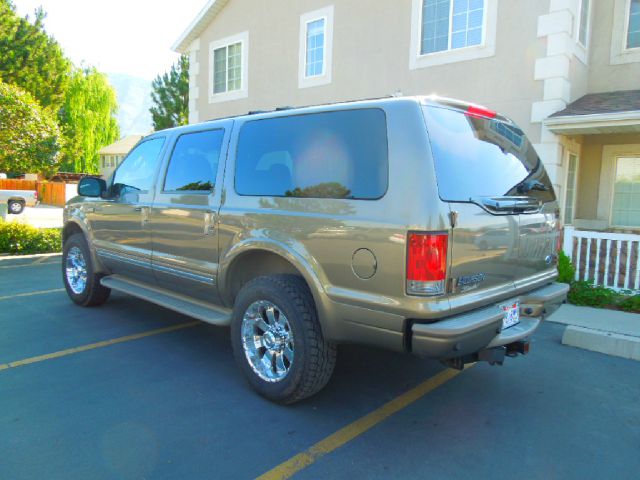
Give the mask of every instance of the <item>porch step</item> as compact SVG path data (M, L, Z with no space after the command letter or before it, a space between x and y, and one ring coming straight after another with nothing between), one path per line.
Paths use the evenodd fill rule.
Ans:
M131 295L175 311L195 318L205 322L219 326L229 326L231 319L231 310L203 302L197 301L176 293L155 286L151 286L125 278L119 275L112 275L101 278L101 284L105 287Z

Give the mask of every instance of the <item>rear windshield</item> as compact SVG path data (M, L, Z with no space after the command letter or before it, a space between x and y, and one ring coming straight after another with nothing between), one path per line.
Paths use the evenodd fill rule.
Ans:
M446 201L466 202L475 197L527 196L546 202L555 201L555 194L543 165L534 149L522 131L514 125L498 120L468 115L461 111L432 106L423 107L433 155L440 197Z

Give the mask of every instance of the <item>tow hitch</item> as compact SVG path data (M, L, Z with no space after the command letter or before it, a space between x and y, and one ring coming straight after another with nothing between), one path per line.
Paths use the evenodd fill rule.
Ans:
M527 340L522 340L503 346L495 347L488 349L482 350L476 353L460 357L442 360L443 364L450 368L462 370L465 364L478 362L480 361L487 362L491 365L503 365L505 356L514 357L527 354L530 349L530 342Z

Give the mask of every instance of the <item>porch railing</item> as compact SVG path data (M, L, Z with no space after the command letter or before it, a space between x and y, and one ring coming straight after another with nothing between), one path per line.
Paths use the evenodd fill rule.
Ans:
M570 257L576 269L575 279L591 281L594 285L601 285L616 290L640 290L640 235L576 230L570 226L565 226L564 231L563 251Z

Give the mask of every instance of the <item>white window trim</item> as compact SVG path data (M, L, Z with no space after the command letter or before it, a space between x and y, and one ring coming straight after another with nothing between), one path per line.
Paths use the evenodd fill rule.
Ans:
M592 15L594 4L594 0L590 0L586 29L586 45L582 44L580 40L580 25L583 1L579 0L578 2L575 20L574 36L575 46L574 54L583 64L588 65L588 54L591 42L592 24Z
M602 166L600 180L597 209L597 219L606 221L608 226L615 228L634 228L632 227L617 227L612 224L613 192L615 179L616 161L617 157L636 157L640 156L640 144L632 144L628 145L606 145L603 147Z
M248 78L249 38L249 31L245 32L214 41L209 44L209 66L208 99L210 104L215 103L235 100L248 97ZM237 90L218 93L214 93L214 50L231 45L241 42L241 88Z
M481 44L472 46L427 54L421 54L421 45L423 0L412 0L410 66L410 70L489 57L495 56L498 12L498 0L484 0L483 31Z
M298 84L299 88L307 88L330 84L332 79L333 30L334 16L334 6L330 5L321 9L306 13L300 16L299 47L299 61ZM323 74L309 77L306 76L307 30L308 24L319 19L324 19L325 23L323 61Z
M615 0L610 59L610 65L640 62L640 47L628 49L626 45L628 33L630 10L630 0Z
M578 174L580 166L580 157L579 152L571 149L565 149L565 155L566 171L564 177L564 196L562 204L562 220L565 225L573 225L577 217L576 211L578 192ZM568 184L569 179L570 157L572 155L576 157L576 165L575 184L573 188L574 192L573 203L572 207L573 213L573 218L570 224L567 221L565 215L566 210L567 194L569 183Z

